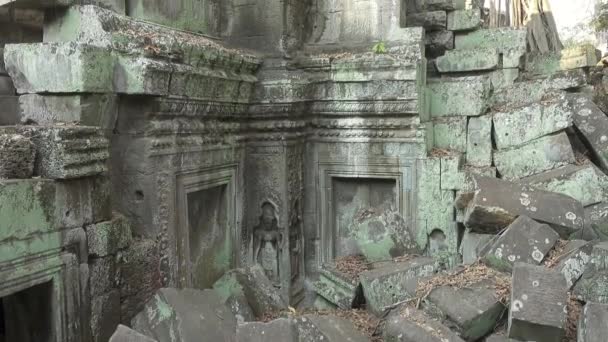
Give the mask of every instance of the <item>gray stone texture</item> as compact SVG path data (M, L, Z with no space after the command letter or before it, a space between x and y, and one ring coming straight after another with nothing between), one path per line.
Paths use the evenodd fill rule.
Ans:
M570 95L570 102L572 107L574 124L582 135L585 141L590 148L595 157L604 171L608 170L608 136L606 133L608 129L608 116L588 97L580 95Z
M474 117L469 118L467 136L466 163L471 166L484 167L491 166L492 164L493 149L491 136L492 128L492 117L487 115L486 116Z
M445 11L426 11L428 12L415 13L408 15L406 19L406 24L411 27L414 26L420 26L428 30L437 30L446 29L447 21L447 15Z
M480 48L481 49L453 50L448 51L442 56L437 58L436 65L439 72L444 73L468 72L493 70L499 67L499 52L495 49L491 48L486 49Z
M516 263L513 269L509 322L508 329L510 338L527 341L559 341L564 337L567 315L568 287L562 274L556 271L549 270L542 266L537 266L521 263Z
M18 104L19 96L0 96L0 108L2 108L2 113L0 116L0 125L4 126L9 125L15 125L19 123L19 102Z
M432 117L451 116L478 116L484 113L488 107L488 103L490 96L490 82L486 77L480 76L474 77L446 78L429 80L427 84L427 93L429 105L429 110Z
M109 340L113 334L115 329L119 325L121 316L120 308L120 292L117 290L113 290L106 294L98 296L92 299L91 304L91 329L94 342L105 342Z
M109 341L110 342L157 342L157 341L144 335L139 333L132 329L123 325L118 325L115 332L114 332Z
M561 231L573 232L583 228L584 211L581 203L565 195L539 190L531 187L493 178L475 176L476 190L473 198L467 208L464 224L475 232L486 233L495 233L511 224L518 216L525 215L535 220L549 224Z
M351 279L344 275L333 267L329 266L322 266L319 270L319 281L314 282L313 286L317 294L321 296L326 300L340 308L347 310L353 307L353 305L360 291L359 281Z
M484 257L487 263L493 267L501 271L510 271L514 264L518 262L539 265L548 253L554 246L559 238L559 236L552 228L545 224L540 224L526 216L519 216L494 242Z
M0 75L0 95L2 96L6 96L15 95L16 90L13 83L12 79L8 76L4 76Z
M449 326L454 326L459 333L460 337L468 341L475 341L493 331L497 323L506 309L504 305L499 300L490 279L462 288L457 288L449 286L441 286L436 288L429 294L428 299L446 318Z
M486 249L491 246L491 241L497 236L492 234L480 234L472 232L467 229L464 234L461 244L461 252L463 259L463 264L467 265L475 263L481 256L482 251Z
M16 133L11 133L12 129L0 129L0 179L22 179L32 177L34 170L34 164L36 152L35 147L31 139L23 135Z
M494 162L499 173L506 179L513 180L537 174L570 164L574 164L576 161L572 147L566 132L562 132L554 135L545 136L523 145L503 150L496 151L494 154Z
M608 221L605 219L608 215L608 206L605 202L594 205L585 208L585 214L584 229L578 234L571 237L574 238L580 238L589 241L597 239L604 241L608 240Z
M297 325L300 342L320 342L325 341L336 342L340 341L359 342L370 342L369 338L360 333L351 322L339 317L330 315L325 316L315 315L305 315L297 319Z
M454 35L452 31L441 30L443 31L434 31L426 33L425 36L426 53L432 56L437 56L442 55L445 51L450 50L454 48Z
M290 318L280 318L266 323L260 322L250 322L238 324L236 331L236 342L258 342L273 341L298 342L298 332L295 321Z
M103 257L114 254L121 250L125 249L130 243L132 237L130 224L125 217L119 214L115 214L114 220L99 223L86 227L89 254L98 257Z
M237 322L229 308L223 304L220 297L212 290L204 290L163 288L159 290L151 300L146 303L144 310L134 317L131 323L135 330L160 341L192 342L200 341L202 336L211 341L234 341Z
M590 302L586 304L580 317L577 333L577 342L601 342L606 340L606 336L608 336L608 326L606 323L608 320L608 305L595 303Z
M456 333L436 320L431 318L422 312L410 307L407 306L403 307L399 307L390 314L385 323L383 337L386 342L464 342Z
M592 252L594 248L594 243L579 240L575 240L568 243L566 250L562 252L563 255L559 258L555 269L559 271L565 278L570 289L575 284L585 271L587 264L592 260Z

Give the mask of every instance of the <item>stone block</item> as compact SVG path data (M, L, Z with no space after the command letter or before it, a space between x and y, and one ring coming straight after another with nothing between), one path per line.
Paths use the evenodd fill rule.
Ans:
M560 90L574 89L582 87L587 84L587 77L583 70L573 70L556 73L545 78L516 82L512 85L501 89L494 94L492 106L501 110L505 108L514 108L539 102L549 94L554 93L559 93Z
M116 328L120 323L120 294L119 290L114 290L106 294L97 296L91 300L91 329L93 338L93 342L105 342L109 340L113 334Z
M526 41L527 33L525 29L521 29L503 28L495 28L478 30L465 34L457 34L455 37L455 49L496 48L503 58L502 65L505 68L516 68L520 66L522 58L526 52Z
M205 290L164 288L159 290L151 300L147 302L143 311L133 318L132 327L137 331L161 341L191 342L200 341L202 335L208 341L233 341L237 323L229 308L225 305L214 290Z
M446 52L444 51L450 50L454 48L454 35L452 31L441 30L443 31L435 31L429 32L425 34L425 51L432 56L439 56Z
M5 46L5 59L7 71L12 78L18 93L43 93L47 92L56 93L113 93L114 61L110 51L98 47L70 42L66 43L10 44Z
M434 140L434 148L444 149L452 151L465 152L467 143L467 117L463 116L458 117L445 117L433 120Z
M460 190L463 186L466 181L466 176L465 172L461 170L463 167L464 159L462 154L455 154L447 156L441 157L440 161L441 165L441 175L440 182L442 190Z
M392 342L465 342L456 333L438 321L429 317L422 312L413 308L405 306L394 311L386 320L383 336L385 341Z
M287 308L287 304L259 266L253 266L246 269L235 269L228 272L213 285L213 289L219 294L221 301L226 302L231 296L242 297L246 298L257 318L262 317L265 313L283 310Z
M567 231L575 231L583 228L584 211L581 203L565 195L539 190L528 186L493 178L475 176L476 190L473 198L468 205L464 224L475 232L486 233L496 233L509 225L519 216L525 215L538 221L550 224L555 229Z
M25 124L50 125L58 123L77 124L77 125L97 127L107 130L113 129L117 117L118 109L118 99L117 95L99 94L75 95L49 95L27 94L19 97L20 123Z
M57 8L66 7L70 5L75 1L72 0L0 0L0 7L10 6L14 8L25 8L36 9Z
M570 100L572 107L574 124L581 134L585 142L590 148L600 165L604 171L608 170L608 133L608 118L592 100L590 97L578 95L571 95Z
M486 338L485 342L518 342L517 340L511 339L504 335L496 333L491 335Z
M360 277L364 295L366 299L367 309L378 315L382 315L386 307L415 296L415 290L418 278L429 276L433 274L437 271L437 266L434 259L426 257L420 257L408 261L396 263L390 262L369 271L361 272Z
M516 262L539 265L548 253L554 246L559 239L559 236L552 228L545 224L540 224L526 216L519 216L494 242L484 257L487 263L494 268L503 271L510 271Z
M464 7L464 1L454 0L413 0L413 3L407 3L409 11L411 6L414 10L411 12L428 11L433 11L438 10L451 11L465 8Z
M573 249L567 252L563 251L564 255L558 259L554 269L560 272L565 277L568 287L571 288L575 284L585 271L587 265L591 260L594 243L582 241L584 244Z
M534 266L518 262L513 269L513 279L511 291L510 311L508 329L510 338L527 341L561 341L564 336L567 317L568 289L565 279L559 272L547 269L541 266Z
M81 126L53 126L55 127L32 128L33 132L32 138L36 146L37 157L35 167L35 173L41 177L53 179L67 179L78 178L102 174L107 171L107 161L109 157L109 142L101 128Z
M488 79L483 76L472 77L450 78L436 80L430 80L427 84L427 93L429 104L429 110L432 117L455 116L478 116L482 114L487 110L489 103L491 85Z
M563 70L567 70L592 67L596 66L602 56L595 47L590 44L587 45L565 48L559 53L531 53L526 56L525 70L530 74L547 75Z
M34 162L36 153L34 145L30 138L20 134L12 132L15 129L8 129L8 134L2 132L5 131L0 128L0 179L23 179L32 177L34 169Z
M226 305L229 307L236 318L238 323L249 322L255 321L256 318L246 298L242 297L234 296L230 296L226 302Z
M605 201L607 199L606 192L608 189L608 177L595 166L591 162L584 165L569 165L540 174L522 179L521 182L542 190L559 193L569 196L581 202L585 207Z
M110 338L109 342L157 342L157 341L144 335L137 332L123 325L119 325L114 333Z
M280 318L267 323L261 322L250 322L238 324L236 332L236 342L258 342L273 341L298 342L298 331L294 320L287 318Z
M499 64L499 55L496 49L492 48L486 49L449 50L442 56L437 58L436 65L439 72L444 73L462 72L481 71L493 70L497 68Z
M475 341L486 335L493 330L506 308L500 301L497 295L491 280L487 280L462 288L457 288L449 286L441 286L436 288L429 294L428 299L447 319L448 325L456 327L460 337L468 341Z
M573 293L576 298L585 302L593 302L605 304L608 304L608 270L590 271L586 270L576 283L573 289Z
M406 18L406 23L408 27L422 27L428 30L437 30L446 29L447 23L447 15L445 11L429 11L425 12L408 14Z
M5 66L4 57L4 48L0 48L0 75L4 76L8 76L8 74Z
M494 140L498 149L505 149L511 147L525 144L542 137L565 129L571 126L573 114L568 102L563 94L556 98L522 107L500 111L493 114L494 134Z
M608 325L605 323L608 322L608 305L589 302L585 305L580 317L577 332L577 342L604 342L608 333Z
M144 308L144 304L148 302L167 279L162 279L159 269L160 261L159 248L154 240L143 239L134 241L122 255L120 266L121 313L121 320L123 324L129 323L134 316Z
M585 208L585 225L583 231L572 237L579 238L589 241L597 239L604 241L608 240L608 205L605 203L600 203Z
M466 164L469 165L479 167L487 167L492 165L492 157L493 149L491 136L492 132L492 116L481 116L479 117L473 117L469 118L467 136Z
M478 7L473 9L459 10L448 12L447 21L447 29L453 31L462 31L475 30L479 28L482 23L481 15L481 11Z
M90 283L90 293L92 298L104 295L118 288L120 281L120 269L117 264L115 256L108 256L110 257L98 258L94 258L89 261Z
M498 171L504 179L510 180L514 180L538 174L570 164L576 164L574 153L569 139L565 131L557 134L546 136L532 141L526 144L511 148L497 151L494 154L494 162Z
M12 80L9 76L4 75L0 75L0 96L6 96L15 95L16 90L14 86L14 84Z
M490 75L490 78L492 86L495 91L508 87L513 86L515 82L519 77L520 73L518 68L507 68L505 69L501 69L493 71Z
M305 315L297 319L297 324L299 339L300 342L346 341L359 342L370 342L369 338L361 334L351 322L339 317L330 315L325 316L313 315Z
M19 106L18 102L19 96L0 96L0 108L2 108L2 113L0 116L0 126L15 125L19 123Z
M463 264L468 265L475 263L481 256L482 251L487 248L491 246L491 241L497 236L490 234L481 234L475 233L467 229L464 234L461 244L461 252L463 259Z
M342 274L333 267L329 266L322 266L319 270L319 280L314 283L313 286L317 294L336 306L345 310L351 309L355 303L355 301L359 294L360 288L358 280L349 279L348 277Z
M86 227L88 244L89 254L98 257L104 257L110 255L115 254L120 250L128 247L132 237L130 224L126 218L119 214L115 214L114 220L99 223Z

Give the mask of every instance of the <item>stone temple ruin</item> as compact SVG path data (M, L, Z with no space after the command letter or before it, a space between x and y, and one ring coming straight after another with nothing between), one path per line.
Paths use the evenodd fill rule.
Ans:
M479 4L463 0L0 0L2 58L0 73L0 342L253 341L541 341L605 342L608 331L608 171L608 74L594 48L583 46L552 54L529 51L526 29L486 28Z

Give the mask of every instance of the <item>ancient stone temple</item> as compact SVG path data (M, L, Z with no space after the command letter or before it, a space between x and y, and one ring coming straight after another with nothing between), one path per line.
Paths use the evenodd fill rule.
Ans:
M0 243L0 342L241 341L543 341L605 341L608 307L608 163L608 77L594 48L583 46L545 55L529 50L526 29L488 28L476 0L0 0ZM360 319L374 325L365 331Z

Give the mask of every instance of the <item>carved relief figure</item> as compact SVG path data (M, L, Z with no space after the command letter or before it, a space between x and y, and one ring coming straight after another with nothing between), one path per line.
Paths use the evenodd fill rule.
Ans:
M275 286L279 286L280 282L279 264L282 241L282 235L278 226L278 222L275 205L269 202L264 202L262 206L262 212L259 223L253 230L253 260L263 268L267 276Z

